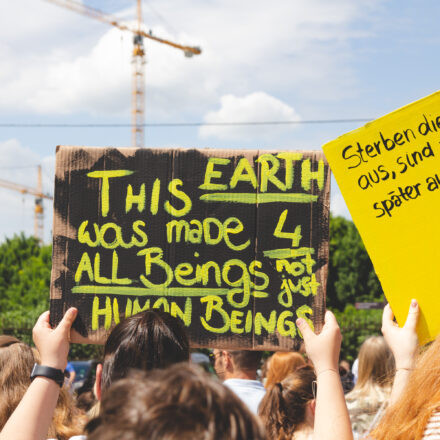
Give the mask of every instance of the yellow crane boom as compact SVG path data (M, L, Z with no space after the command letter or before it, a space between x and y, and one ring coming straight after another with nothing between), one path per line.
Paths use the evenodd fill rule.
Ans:
M142 18L141 11L141 0L137 0L137 20L136 27L123 22L119 22L116 18L95 8L85 5L76 0L45 0L47 1L95 19L124 31L128 31L134 34L133 45L133 78L132 101L132 145L138 147L144 147L144 74L145 56L142 37L182 50L185 56L190 57L201 54L201 49L197 47L183 45L152 35L151 31L147 33L141 29Z
M183 50L186 56L189 56L201 54L201 50L199 47L195 47L183 45L164 39L155 36L140 29L137 29L130 25L122 22L117 21L117 19L111 15L103 12L99 10L83 4L74 0L45 0L47 1L67 8L79 13L90 17L118 28L124 31L128 31L152 40Z
M0 178L0 187L7 188L21 193L22 194L27 194L35 196L34 223L34 235L41 243L44 238L44 216L43 199L53 200L53 196L43 193L42 188L42 182L41 167L39 164L38 169L38 175L37 188L34 188L19 184L14 183Z

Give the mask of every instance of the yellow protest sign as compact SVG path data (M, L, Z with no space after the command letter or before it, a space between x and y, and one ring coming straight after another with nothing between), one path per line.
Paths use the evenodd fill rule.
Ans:
M440 253L440 91L386 115L323 146L324 151L354 221L359 231L370 256L387 298L401 326L405 321L411 298L416 298L419 302L422 314L418 327L418 333L421 344L433 339L440 333L440 278L439 273Z

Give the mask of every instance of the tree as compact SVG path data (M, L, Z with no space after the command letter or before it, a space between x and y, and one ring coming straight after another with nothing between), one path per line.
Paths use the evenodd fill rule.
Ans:
M26 237L22 234L7 240L0 245L0 333L5 332L12 334L28 344L32 344L31 330L40 314L44 311L49 309L49 297L52 257L52 246L40 246L37 240L32 237ZM101 358L102 353L102 347L94 345L88 345L72 344L70 354L71 359Z
M32 327L38 315L49 308L49 293L51 266L51 246L40 246L37 240L32 237L26 237L22 234L5 241L0 247L0 308L1 312L0 326L4 328L10 326L26 328Z
M355 310L354 302L383 302L384 298L382 289L362 240L353 222L341 217L330 217L329 270L327 293L327 307L333 310L340 326L343 337L341 349L341 358L352 361L356 358L360 345L368 336L380 334L382 310Z
M327 294L327 307L334 308L342 311L347 304L353 304L357 302L383 301L384 298L382 288L376 275L371 261L359 234L353 222L341 217L330 217L329 268L329 272Z

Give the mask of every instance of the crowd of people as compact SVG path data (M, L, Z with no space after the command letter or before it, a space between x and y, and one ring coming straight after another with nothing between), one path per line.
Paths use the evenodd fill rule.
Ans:
M69 381L64 379L70 342L70 331L77 314L76 308L69 309L58 326L51 329L48 311L40 316L32 332L36 350L11 336L0 335L0 440L56 439L61 440L159 439L172 440L206 439L331 440L440 439L440 338L423 351L419 350L416 328L419 314L419 305L413 299L405 325L401 328L396 324L390 306L384 308L382 328L383 337L371 336L360 347L358 358L352 367L340 359L341 333L333 313L327 311L322 331L317 336L304 319L298 319L297 324L304 340L305 352L277 352L263 361L261 351L214 349L210 356L216 377L190 362L190 347L183 322L160 310L148 310L121 321L111 332L104 347L104 358L96 368L96 378L93 388L79 397L69 392Z

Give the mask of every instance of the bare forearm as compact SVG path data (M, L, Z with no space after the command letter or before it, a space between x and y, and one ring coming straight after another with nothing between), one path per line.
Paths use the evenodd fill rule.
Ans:
M393 383L390 399L389 405L391 406L395 404L400 398L409 381L410 376L412 371L411 369L398 369L396 372Z
M60 390L60 386L52 380L44 377L37 377L30 385L23 398L7 422L0 434L0 440L46 440L48 432L56 405Z
M328 369L321 372L317 371L317 392L314 431L314 440L352 440L353 438L349 416L341 383L339 373L336 369Z

